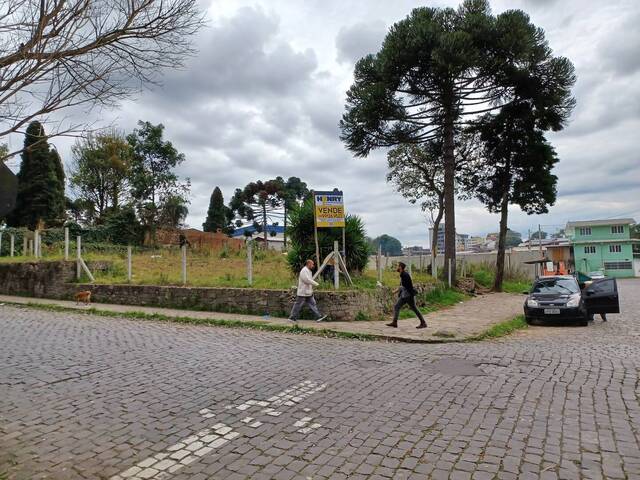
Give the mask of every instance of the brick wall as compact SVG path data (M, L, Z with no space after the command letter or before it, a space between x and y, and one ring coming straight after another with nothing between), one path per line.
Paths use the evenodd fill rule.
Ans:
M291 290L280 290L237 288L219 288L135 285L72 284L75 277L75 262L24 262L20 263L0 264L0 294L17 295L59 299L72 299L75 292L83 290L91 290L94 302L214 311L279 316L287 316L291 308L295 293ZM395 297L391 288L380 288L373 290L333 291L320 291L315 294L319 309L337 321L347 321L359 319L381 319L391 313ZM107 264L93 263L89 266L92 270L106 268Z

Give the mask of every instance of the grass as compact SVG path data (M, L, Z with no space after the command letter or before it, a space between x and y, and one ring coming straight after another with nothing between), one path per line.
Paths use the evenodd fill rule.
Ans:
M505 272L505 278L503 281L503 291L507 293L515 293L520 294L531 289L531 281L516 272ZM471 273L476 283L486 288L492 288L495 280L495 273L491 267L487 265L482 265L478 266L473 266Z
M419 310L424 314L430 313L444 308L452 306L468 299L469 297L463 293L457 290L446 288L438 288L420 297L428 304ZM404 307L400 313L400 319L414 318L415 316L414 312L408 309L408 307Z
M496 324L481 334L466 340L469 341L480 341L488 339L494 339L508 335L519 329L523 329L528 327L524 315L520 315L507 321Z
M189 250L187 260L187 285L199 287L219 287L248 288L246 249L219 251ZM181 264L181 252L174 248L142 249L135 248L132 257L132 284L145 285L182 285ZM254 254L252 288L287 289L297 284L297 276L290 271L285 255L279 252L256 250ZM112 264L108 270L93 272L97 283L102 284L127 284L126 251L120 250L112 252L86 250L82 256L87 261L107 261ZM349 286L342 276L340 280L340 290L358 289L363 290L376 289L376 271L368 270L360 275L352 275L354 286ZM394 287L399 284L398 273L390 269L383 271L382 282L384 286ZM413 271L414 283L431 283L436 281L425 272ZM64 258L62 252L55 250L45 251L41 261L58 261ZM0 257L0 263L10 263L34 261L33 257ZM333 290L333 283L321 281L318 290ZM73 260L74 252L70 252Z

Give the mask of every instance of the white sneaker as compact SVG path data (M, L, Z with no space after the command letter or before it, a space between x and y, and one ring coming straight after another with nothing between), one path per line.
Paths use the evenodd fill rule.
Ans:
M327 315L323 315L325 316L321 316L320 318L316 319L316 322L320 322L324 321L327 317Z

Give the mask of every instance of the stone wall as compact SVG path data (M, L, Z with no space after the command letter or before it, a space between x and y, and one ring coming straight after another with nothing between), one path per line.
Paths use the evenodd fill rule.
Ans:
M25 262L19 263L0 264L0 294L28 296L59 299L72 299L75 292L83 290L91 290L93 302L161 307L278 316L287 316L293 303L295 292L291 290L251 289L247 288L217 288L166 286L85 284L72 283L75 277L75 262ZM318 291L315 296L321 311L337 321L380 319L391 313L395 297L391 288L379 288L374 290L330 291ZM107 268L107 264L93 263L89 266L93 270Z

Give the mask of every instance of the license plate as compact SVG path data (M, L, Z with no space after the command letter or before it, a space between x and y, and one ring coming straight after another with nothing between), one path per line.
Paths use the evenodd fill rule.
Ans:
M552 308L547 308L549 309L544 309L544 313L547 314L560 314L560 309Z

